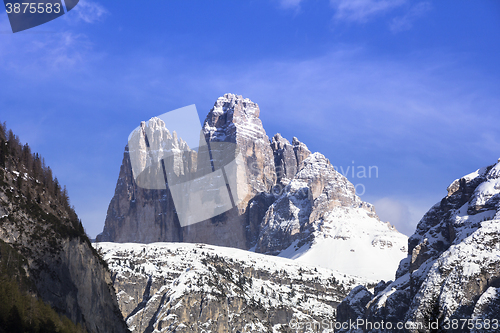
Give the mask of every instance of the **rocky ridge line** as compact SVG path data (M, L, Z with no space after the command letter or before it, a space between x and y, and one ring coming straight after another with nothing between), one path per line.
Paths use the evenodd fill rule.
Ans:
M428 332L428 322L438 322L440 328L445 330L446 325L458 320L469 319L481 325L473 328L461 327L461 332L481 332L489 330L481 326L487 322L500 317L500 254L500 159L498 163L480 169L453 182L448 188L448 195L430 209L419 223L414 234L409 240L408 256L402 260L396 273L395 281L381 282L373 294L363 287L356 287L338 307L339 321L355 320L359 318L372 322L406 322L413 323L415 328L404 330L406 332ZM380 330L365 330L363 332L379 332ZM423 329L416 329L423 324Z

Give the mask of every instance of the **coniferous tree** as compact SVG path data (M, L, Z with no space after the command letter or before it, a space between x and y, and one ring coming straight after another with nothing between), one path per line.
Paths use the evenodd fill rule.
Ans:
M50 194L52 194L52 188L51 184L53 180L52 175L52 171L50 167L44 167L45 161L44 163L44 159L42 159L42 167L44 171L43 178L43 183L44 185L47 189Z
M7 138L6 137L7 130L6 126L6 122L2 122L4 123L0 123L0 140L4 140L4 142Z
M27 142L23 147L22 150L22 162L28 171L32 169L33 160L33 157L31 153L31 149L28 144Z
M13 133L11 129L9 129L7 139L8 143L9 153L11 155L15 158L18 158L20 154L19 155L20 147L20 142L18 137Z
M53 193L52 193L58 200L60 197L60 192L61 190L59 182L56 176L53 181Z
M35 153L33 156L33 161L32 166L33 176L35 180L39 180L40 175L42 174L42 168L40 156L37 154L39 153Z
M15 304L11 309L10 311L5 325L8 332L15 333L24 333L23 322L18 308Z
M5 168L5 166L7 151L6 142L4 138L1 138L0 141L0 166L1 168Z

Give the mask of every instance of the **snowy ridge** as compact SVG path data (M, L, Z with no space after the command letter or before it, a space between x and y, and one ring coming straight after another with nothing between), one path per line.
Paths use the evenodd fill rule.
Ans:
M401 233L395 232L385 223L368 215L367 211L361 208L348 209L339 207L328 212L323 221L316 222L313 226L314 241L310 244L306 244L295 250L295 243L282 252L279 256L322 267L339 270L348 274L352 274L376 280L388 280L394 277L394 273L400 261L405 255L407 251L407 237Z
M442 328L448 321L466 319L479 320L500 318L500 247L500 159L499 163L483 168L454 181L448 188L448 196L429 210L421 220L414 235L409 240L409 250L407 258L401 261L395 281L386 285L383 290L379 290L365 306L366 310L358 316L370 321L404 321L413 323L416 327L437 319ZM349 295L339 308L350 308L353 295ZM461 332L484 332L479 328L471 329L464 326ZM341 320L354 319L345 315ZM408 332L417 332L417 329L409 329ZM357 309L361 304L354 305Z
M388 223L381 222L376 215L372 205L364 202L355 194L354 186L342 175L335 170L328 160L321 153L312 153L303 162L301 168L268 210L264 219L265 223L257 249L265 253L273 254L303 262L375 280L387 280L392 279L400 261L404 258L407 251L407 238Z
M178 243L127 244L113 243L94 243L95 247L101 252L113 275L114 286L122 313L133 332L195 332L201 329L214 330L222 325L242 331L277 332L282 328L286 328L291 319L317 321L325 319L332 320L335 316L335 307L356 284L374 285L372 281L332 270L297 262L293 260L229 248L200 244Z

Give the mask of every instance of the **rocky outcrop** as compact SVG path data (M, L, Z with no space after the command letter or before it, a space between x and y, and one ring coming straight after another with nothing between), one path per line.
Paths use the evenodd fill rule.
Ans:
M227 94L217 100L207 116L202 129L209 147L212 161L231 159L231 156L224 156L218 151L219 143L234 143L237 148L233 153L242 153L246 172L236 178L237 186L244 186L248 188L248 194L232 209L207 220L181 228L170 190L152 190L139 187L134 180L128 145L126 148L114 196L109 206L103 233L98 236L98 241L132 242L148 243L162 241L200 242L248 249L254 245L260 230L260 219L274 199L270 196L258 204L252 203L253 213L248 212L249 202L263 193L269 193L276 182L276 173L273 153L266 133L259 118L260 111L257 104L236 95ZM152 119L144 128L153 133L152 127L160 127L160 134L156 139L166 138L170 141L172 136L163 122ZM179 167L187 173L197 171L195 166L200 165L194 160L202 158L193 152L188 159L184 158ZM299 159L307 149L296 140L296 149ZM178 142L173 141L172 146L181 146L180 137ZM258 206L260 211L255 212Z
M297 172L292 180L282 179L282 187L276 186L280 193L275 192L277 198L267 211L262 220L262 225L256 248L258 252L292 258L368 278L378 279L390 277L406 251L407 237L401 234L388 224L380 221L372 205L364 202L356 195L354 186L342 175L336 171L328 159L319 153L312 153L301 162Z
M110 275L105 264L92 247L74 211L69 207L65 190L61 192L60 185L52 177L49 169L36 164L40 160L37 155L31 156L26 145L24 150L29 152L20 158L13 137L8 141L9 149L1 152L0 177L0 239L8 244L27 260L23 264L27 279L31 280L32 288L29 292L31 296L40 298L60 314L67 316L72 321L81 325L89 332L95 333L102 332L127 332L127 327L119 311Z
M460 326L460 332L479 332L488 331L485 323L499 317L500 259L498 255L500 249L500 160L499 163L480 169L453 182L448 188L448 195L430 209L418 224L415 234L409 239L408 255L400 264L394 280L371 299L363 313L339 316L339 321L355 320L359 318L372 323L383 321L393 323L394 327L399 322L408 322L406 332L430 332L432 328L428 323L435 323L442 332L453 331L452 323L465 319L479 325L473 329L467 325ZM344 302L351 304L355 295L349 295ZM364 332L375 332L379 331L364 327Z
M202 130L209 146L212 161L231 159L231 156L221 156L218 143L233 143L238 148L233 153L241 153L247 172L242 176L236 178L237 186L247 186L249 194L232 209L207 220L181 228L170 190L155 190L140 188L134 180L128 147L126 149L114 196L109 206L103 233L98 236L98 241L132 242L148 243L162 241L200 242L249 249L256 234L249 233L248 225L253 223L258 228L258 221L251 221L257 214L247 215L247 210L250 200L260 193L265 193L270 191L276 180L273 155L268 138L258 117L260 112L258 105L240 96L227 94L217 100L207 116ZM193 166L199 166L195 159L200 157L193 153L190 157L191 164L187 165L186 158L180 168L189 172L198 172ZM170 133L163 122L161 132ZM157 121L146 126L158 125Z
M345 253L345 257L363 264L359 259L368 251L367 262L380 264L370 264L366 270L371 278L387 277L381 270L392 269L406 252L406 237L378 219L373 206L364 202L356 195L354 187L345 177L338 173L327 159L319 153L311 154L306 145L294 137L291 143L277 133L270 141L259 118L260 110L256 103L237 95L227 94L217 100L207 116L202 129L213 170L217 169L219 164L224 165L239 156L243 159L234 179L236 188L245 190L233 208L199 223L183 226L179 222L170 190L146 190L138 187L132 175L130 156L126 150L115 193L108 210L103 233L96 240L101 241L150 243L159 241L201 243L255 250L262 253L295 257L305 253L313 244L326 242L339 244L325 250ZM172 143L170 133L163 122L154 117L140 128L153 138L149 144L155 148L159 139L168 138L165 149L182 146L180 138ZM173 165L178 174L196 173L200 167L201 153L184 148L184 156L176 158ZM233 144L234 150L223 150L224 144ZM340 259L327 265L331 267L340 263ZM384 263L379 262L387 255L389 259ZM147 164L145 155L142 164ZM356 246L356 242L367 245ZM344 263L338 267L349 266Z
M235 143L238 149L243 155L248 172L247 179L241 179L249 185L252 195L247 200L242 202L239 208L244 210L247 206L248 200L256 194L262 192L269 192L272 187L276 182L276 177L273 159L273 152L269 144L269 139L259 118L260 110L257 104L240 96L230 94L226 94L222 97L218 98L213 107L208 114L203 126L203 131L208 142L228 142Z
M284 138L278 133L272 138L271 145L274 155L274 161L276 173L277 183L282 185L282 180L287 181L293 179L302 163L311 153L305 144L301 143L296 137L294 137L291 145L288 140Z
M142 242L147 243L161 241L168 241L177 242L183 240L183 232L176 213L174 203L169 189L147 189L137 186L133 175L129 149L127 145L125 149L123 160L120 170L114 196L109 205L106 218L104 230L97 238L99 240L110 240L118 242Z
M117 294L122 313L133 332L208 332L310 332L306 326L324 324L333 325L335 318L335 309L338 303L356 283L367 283L358 278L330 270L297 263L291 260L234 249L201 244L172 243L138 244L94 243L102 253L113 273L113 284Z

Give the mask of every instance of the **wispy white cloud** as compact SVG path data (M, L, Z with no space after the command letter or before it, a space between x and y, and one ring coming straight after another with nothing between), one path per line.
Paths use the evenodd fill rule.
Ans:
M376 211L380 219L385 222L389 222L396 227L399 231L408 235L412 233L415 228L411 220L412 219L409 207L404 203L394 199L387 197L385 197L378 200L373 203L376 207Z
M285 9L299 9L300 7L300 3L304 0L279 0L280 6Z
M67 14L75 13L77 21L82 21L86 23L94 23L103 20L104 17L109 14L108 10L100 4L98 3L86 0L80 0L77 6L71 11ZM74 15L70 20L75 20Z
M361 23L365 22L373 17L377 16L392 10L405 4L408 0L330 0L331 5L335 11L334 19L340 21L344 21Z
M415 20L416 20L432 9L431 3L426 1L427 2L421 2L416 4L412 6L408 12L404 15L393 18L389 26L391 31L395 33L411 29L413 25Z
M392 197L384 197L371 202L374 204L377 214L382 221L390 223L395 226L397 230L409 236L413 234L418 223L429 209L435 204L438 199L432 200L433 199L424 201L420 198L416 200L412 198L397 199Z
M6 47L0 47L0 70L4 70L18 77L29 77L41 79L69 69L76 69L80 68L93 59L92 45L85 34L77 34L70 31L63 32L36 34L8 34L3 36L2 45Z

